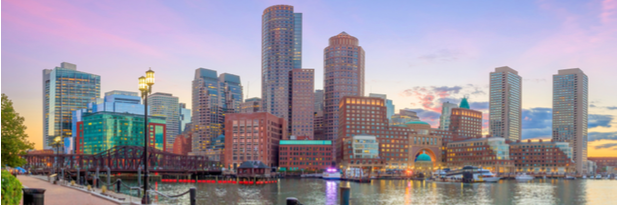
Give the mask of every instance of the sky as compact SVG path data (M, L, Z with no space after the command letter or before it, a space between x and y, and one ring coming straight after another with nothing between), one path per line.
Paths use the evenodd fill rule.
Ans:
M202 67L240 76L246 97L260 97L261 47L261 16L264 9L272 5L285 4L294 6L295 12L303 13L303 67L316 69L315 89L323 89L323 49L328 46L329 38L344 31L358 38L366 53L365 95L372 93L386 94L393 101L397 109L411 109L417 111L422 119L437 128L442 101L459 102L463 96L469 96L471 107L484 113L484 131L487 135L489 73L497 67L508 66L518 71L523 80L523 139L551 137L552 77L559 69L580 68L589 78L589 156L617 156L617 41L617 0L474 1L248 1L130 1L2 0L1 15L1 68L1 90L13 100L16 110L24 116L28 134L38 149L42 147L42 70L54 68L64 61L76 64L77 70L101 75L101 93L113 90L138 91L137 78L151 67L157 74L153 92L167 92L177 96L191 107L191 85L195 69Z

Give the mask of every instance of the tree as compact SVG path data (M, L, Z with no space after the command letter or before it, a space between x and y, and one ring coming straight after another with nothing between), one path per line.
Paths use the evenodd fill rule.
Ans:
M24 118L22 117L14 110L12 101L2 92L1 101L1 163L3 166L18 167L23 165L26 161L21 156L26 154L26 150L33 149L33 144L27 140L28 136L25 132L26 128L24 124Z

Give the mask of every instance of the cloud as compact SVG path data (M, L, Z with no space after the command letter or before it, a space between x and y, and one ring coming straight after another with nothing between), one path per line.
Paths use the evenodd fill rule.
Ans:
M613 116L609 115L603 115L589 114L588 117L588 128L603 127L611 127L611 121L613 120Z
M474 110L488 110L489 106L489 102L471 102L470 104L470 108Z
M435 52L428 54L422 55L417 58L428 62L449 62L458 60L463 54L462 52L456 50L446 49L442 49Z
M552 136L552 108L533 108L529 109L522 109L522 139L548 138Z
M607 109L612 110L617 110L617 106L610 106L606 107Z
M419 101L417 104L421 105L423 109L431 110L437 112L441 112L441 107L443 102L449 102L457 104L459 103L462 97L467 96L474 95L472 96L484 95L486 94L484 87L478 85L468 84L461 86L417 86L403 91L398 95L405 97L410 97L414 98ZM478 109L487 108L483 103L484 102L480 102L475 104ZM474 104L474 102L470 100L470 104Z
M617 140L617 132L592 132L588 133L588 141L605 140Z
M409 108L405 109L408 110L416 112L421 121L427 122L427 123L431 124L432 127L438 127L439 125L439 121L441 114L438 112L433 111L429 110L419 109L407 109Z
M602 6L602 11L600 15L602 22L607 23L611 22L617 14L617 0L603 0L602 3L601 8Z
M607 148L617 147L617 143L608 143L606 144L598 145L593 148L597 149L609 149Z

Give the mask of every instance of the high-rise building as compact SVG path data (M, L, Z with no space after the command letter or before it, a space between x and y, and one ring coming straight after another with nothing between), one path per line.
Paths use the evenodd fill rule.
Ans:
M492 136L497 137L502 137L514 141L521 139L521 129L522 123L521 119L522 113L522 79L514 69L513 69L506 66L495 68L495 71L490 73L490 90L489 113L489 131Z
M322 111L323 113L324 107L324 91L322 90L315 90L315 95L314 100L315 98L314 112L317 112L315 113Z
M553 75L553 92L552 139L558 142L568 142L573 149L573 159L576 164L576 171L580 174L585 174L587 170L586 168L587 164L588 122L588 77L578 68L559 70L557 75Z
M98 75L77 71L75 64L63 62L60 67L56 67L53 69L43 69L42 95L43 103L43 149L51 149L55 137L62 137L65 142L71 139L72 133L72 111L87 108L88 103L95 101L100 95L100 76Z
M301 28L302 14L293 12L293 6L285 5L275 5L265 9L262 16L262 101L263 111L268 112L284 119L288 119L289 115L289 72L294 68L301 68L302 49L302 41Z
M224 129L225 113L232 113L239 112L241 104L243 100L242 89L239 76L231 74L224 73L217 77L217 72L213 70L202 68L198 68L195 72L195 77L193 81L192 106L192 118L191 123L193 132L192 141L192 154L205 154L207 150L212 144L212 139L224 133Z
M325 140L324 125L324 121L323 111L317 111L319 112L315 112L314 119L314 133L313 138L316 140Z
M288 134L298 136L307 136L313 139L314 133L314 69L294 69L289 73L290 102L288 123L289 129ZM289 138L284 135L285 140Z
M187 127L187 123L188 125L191 121L191 109L187 109L185 103L179 103L179 119L180 123L179 132L176 134L180 134L184 132Z
M241 113L227 114L225 121L226 127L224 160L225 166L231 169L236 168L243 162L247 161L258 160L271 167L278 166L279 141L286 135L287 127L285 119L277 117L267 112L261 112L257 113Z
M459 107L460 108L452 108L450 120L451 120L449 128L451 132L455 135L455 138L465 139L468 138L477 138L482 136L482 112L474 110L471 110L468 102L466 98L463 98Z
M440 123L439 130L450 130L449 125L450 127L450 118L452 111L453 108L458 108L458 105L453 103L445 102L442 105L442 110L440 118Z
M254 98L250 98L246 99L244 103L241 103L240 109L240 113L249 113L260 112L261 108L261 102L262 102L261 98L255 97Z
M329 38L329 46L324 49L324 84L325 98L324 113L325 139L335 141L339 133L339 102L342 97L347 96L364 96L364 82L365 78L364 73L365 52L359 45L358 39L344 32Z
M385 105L387 109L387 116L389 120L391 120L393 115L394 115L395 109L394 105L392 100L388 99L386 94L379 94L371 93L370 92L369 97L377 97L381 98L385 100Z
M162 93L158 92L148 96L149 113L148 114L152 116L164 116L166 120L166 144L167 152L173 152L173 143L176 135L180 134L180 122L179 103L179 99L171 94L167 93Z

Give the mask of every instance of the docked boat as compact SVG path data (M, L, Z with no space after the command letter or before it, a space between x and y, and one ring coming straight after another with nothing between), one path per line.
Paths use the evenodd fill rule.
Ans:
M322 178L326 180L340 180L341 178L341 174L339 170L335 168L327 168L322 174Z
M582 179L587 179L587 177L588 176L584 175L583 174Z
M602 177L602 175L601 174L597 174L595 178L597 179L601 179Z
M588 178L592 179L595 179L595 176L592 175Z
M516 180L520 182L524 182L529 181L534 179L534 177L526 174L527 173L521 173L523 174L518 174L515 178Z
M497 176L488 170L471 166L466 166L461 169L454 170L446 173L445 178L451 181L460 181L465 183L478 182L498 182L501 178Z
M567 175L567 177L566 175L564 179L568 180L572 180L577 179L573 176Z

